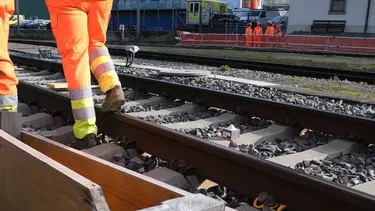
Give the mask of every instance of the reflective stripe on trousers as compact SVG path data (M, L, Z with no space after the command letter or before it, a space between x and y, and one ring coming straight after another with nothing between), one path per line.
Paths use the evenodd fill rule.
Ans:
M74 136L79 139L83 138L89 134L93 134L97 135L97 127L95 123L96 119L91 87L81 88L73 89L69 90L70 97L71 101L73 115L75 120L75 123L73 127Z
M99 83L100 88L103 93L105 93L112 88L117 85L121 85L117 74L115 71L115 67L109 53L107 48L106 47L102 47L96 49L89 53L89 56L90 68L95 76Z
M4 96L0 96L0 110L3 110L15 112L17 111L18 97L17 93L12 95Z

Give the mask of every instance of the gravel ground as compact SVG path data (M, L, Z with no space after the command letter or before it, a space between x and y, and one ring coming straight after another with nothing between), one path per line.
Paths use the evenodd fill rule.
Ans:
M232 123L236 128L240 129L240 134L244 134L244 133L253 131L265 128L273 124L269 121L263 120L256 118L243 117L240 122L236 123ZM205 139L214 138L221 138L222 136L223 130L229 126L231 125L229 124L222 124L215 126L211 126L207 128L201 129L185 130L181 130L184 132L195 136L199 138Z
M148 116L144 118L140 118L147 121L149 121L160 124L174 123L181 122L195 121L201 119L209 118L221 115L221 114L226 113L226 111L214 109L209 109L206 111L191 113L185 113L177 115L156 116Z
M230 68L227 72L219 69L221 68L193 64L189 64L177 62L170 62L150 60L140 59L136 58L134 63L138 64L154 66L166 67L178 69L192 69L209 70L216 74L248 79L264 81L288 85L292 84L297 87L301 87L321 91L338 94L345 94L364 97L367 98L375 99L375 86L364 83L351 82L347 81L342 81L336 78L331 80L327 79L321 79L302 77L298 77L258 71L252 70ZM289 58L294 57L298 58L302 61L312 61L319 64L324 62L324 61L333 63L342 62L349 64L364 64L369 65L374 64L373 68L375 71L375 64L374 60L364 58L338 57L331 57L314 55L294 54L271 53L267 53L267 55L271 55L283 61L290 61L283 58L285 57ZM41 46L10 43L10 49L15 49L31 51L38 53L37 49ZM152 74L156 74L156 71L148 70L142 70L140 76L147 77ZM124 73L133 74L138 69L134 68L120 68ZM114 56L113 59L125 59L122 57ZM185 51L189 51L192 49L176 49L179 51L183 50ZM56 49L51 47L44 47L47 49ZM220 51L216 51L213 55L222 52ZM258 54L262 54L262 52L255 52ZM298 64L295 60L293 63ZM164 50L167 48L163 48L160 50ZM166 51L173 50L174 49L170 49ZM292 62L286 62L289 64Z
M271 62L275 63L292 64L290 63L306 66L326 67L359 70L367 69L368 70L375 70L375 61L371 58L358 58L339 56L335 56L313 55L309 54L289 53L264 52L248 51L228 50L206 49L181 48L165 47L161 47L141 46L140 49L145 51L169 53L178 54L200 56L206 56L216 58L241 59L245 60ZM121 46L109 46L117 48Z
M176 107L178 107L184 104L184 102L182 101L173 101L175 102L161 104L151 105L142 105L127 107L125 102L125 106L123 112L126 113L141 112L150 111L154 111L171 108Z
M371 146L358 153L352 153L340 156L336 158L330 159L328 158L323 160L313 161L304 161L296 165L296 169L304 172L308 174L322 178L326 180L334 182L338 184L350 187L367 182L371 181L375 179L375 146Z
M301 152L318 146L326 144L335 138L331 136L321 133L314 131L307 131L304 135L300 136L295 136L289 139L278 139L274 141L267 141L255 146L249 145L245 145L237 146L236 149L245 153L252 155L257 156L264 159L290 154Z
M315 96L307 96L299 94L281 91L271 88L272 89L254 86L247 84L208 78L182 77L161 77L162 80L189 85L207 88L219 91L229 92L248 96L258 98L268 99L273 101L309 107L321 110L334 112L370 118L375 118L375 109L373 105L363 104L357 104L353 105L342 100L329 99Z

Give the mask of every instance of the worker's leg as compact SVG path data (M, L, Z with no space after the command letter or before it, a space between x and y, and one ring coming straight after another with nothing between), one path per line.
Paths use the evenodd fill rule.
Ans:
M254 35L254 47L260 47L260 42L259 44L260 40L260 37L261 39L260 35L256 35L255 37Z
M272 45L272 37L269 35L265 37L266 39L266 43L267 41L266 45L267 47L271 47Z
M262 43L261 43L264 38L263 39L264 36L263 35L259 35L258 38L258 47L260 48L262 45Z
M107 28L112 7L112 0L107 0L105 1L96 1L90 2L88 13L88 21L89 43L89 55L90 67L99 83L100 88L103 93L106 93L106 98L102 106L102 111L120 111L121 107L125 102L124 94L122 90L121 85L112 60L106 46L105 45Z
M17 87L18 81L15 75L14 67L8 53L8 48L9 26L9 17L13 14L14 10L14 4L13 0L4 0L0 2L0 110L17 111L18 98L17 93Z
M96 133L97 135L96 119L91 87L91 78L89 66L88 47L87 16L85 12L76 7L55 7L49 6L48 8L50 13L51 21L51 25L56 41L58 49L62 57L62 62L65 76L68 83L68 87L70 96L72 109L75 122L73 127L74 135L78 140L71 145L75 148L79 148L96 145L95 139Z

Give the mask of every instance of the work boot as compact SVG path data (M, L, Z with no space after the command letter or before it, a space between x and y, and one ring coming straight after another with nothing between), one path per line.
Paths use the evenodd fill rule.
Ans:
M75 139L70 145L70 147L80 150L85 149L91 148L95 146L96 146L97 142L96 139L96 135L94 134L89 134L82 139L75 138Z
M121 87L122 86L116 85L115 87L110 90L106 93L106 97L103 104L102 105L101 110L104 112L119 112L121 111L121 107L124 105L125 101L124 93Z

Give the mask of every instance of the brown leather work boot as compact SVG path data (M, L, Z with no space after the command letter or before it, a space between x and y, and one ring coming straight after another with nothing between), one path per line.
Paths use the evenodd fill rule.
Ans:
M119 112L121 111L121 107L124 105L125 101L124 93L121 87L121 86L116 85L116 86L106 93L106 97L103 104L102 105L101 110L104 112Z
M70 147L80 150L85 149L91 148L97 145L96 136L95 134L89 134L82 139L80 139L76 138L70 145Z

